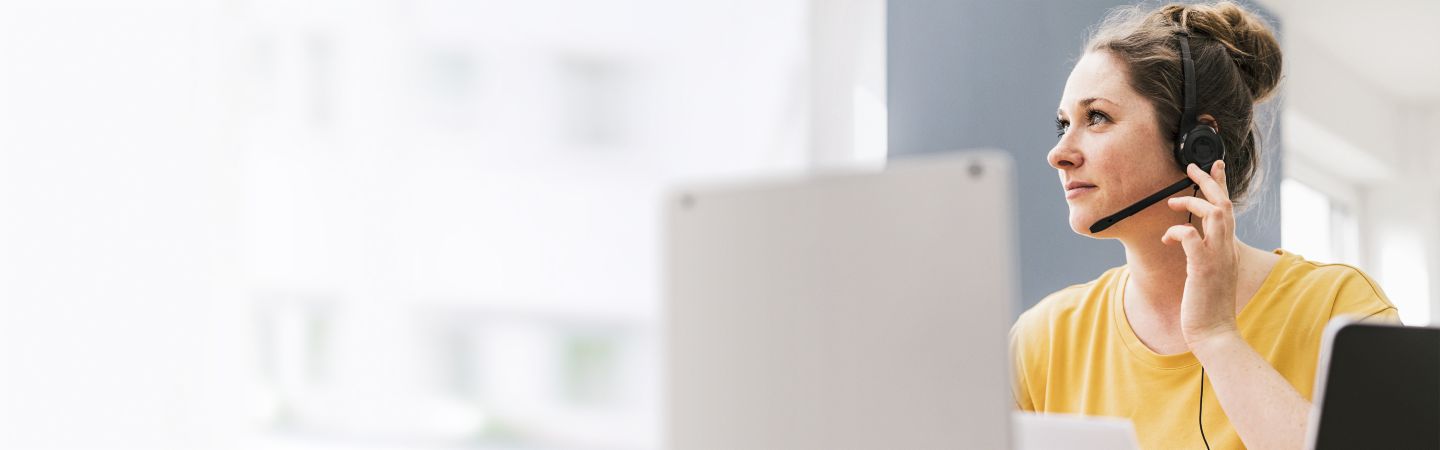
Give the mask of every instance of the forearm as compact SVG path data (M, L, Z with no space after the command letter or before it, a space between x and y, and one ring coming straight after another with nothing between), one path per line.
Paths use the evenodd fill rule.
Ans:
M1311 406L1287 380L1245 342L1238 333L1231 332L1211 337L1192 346L1192 351L1203 366L1215 394L1236 432L1247 447L1269 449L1300 449L1304 443L1309 412Z

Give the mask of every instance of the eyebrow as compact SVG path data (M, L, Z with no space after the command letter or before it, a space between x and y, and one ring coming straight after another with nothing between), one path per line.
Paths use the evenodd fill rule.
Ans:
M1092 103L1101 102L1107 102L1118 106L1119 104L1115 102L1105 98L1101 97L1089 97L1084 99L1083 99L1078 102L1081 108L1089 107ZM1057 115L1063 115L1063 108L1057 108Z

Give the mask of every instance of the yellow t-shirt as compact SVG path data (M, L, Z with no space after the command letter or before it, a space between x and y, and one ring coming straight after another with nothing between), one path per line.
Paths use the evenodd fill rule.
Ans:
M1124 286L1130 274L1126 265L1108 270L1093 282L1069 287L1050 295L1019 317L1011 331L1012 358L1015 365L1015 397L1020 410L1129 418L1134 424L1140 444L1145 449L1204 449L1198 423L1201 367L1191 352L1160 356L1140 342L1123 313ZM1352 266L1310 262L1295 254L1276 249L1281 257L1251 300L1236 317L1241 336L1307 399L1311 399L1322 333L1331 318L1344 314L1399 323L1397 310L1370 278ZM1203 416L1205 438L1213 449L1244 448L1216 398L1212 383L1205 381Z

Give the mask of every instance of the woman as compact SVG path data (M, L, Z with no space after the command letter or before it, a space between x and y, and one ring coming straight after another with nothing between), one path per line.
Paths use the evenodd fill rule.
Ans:
M1135 7L1114 11L1093 34L1066 83L1057 114L1059 140L1047 158L1056 169L1069 207L1069 223L1075 232L1096 238L1119 240L1125 248L1126 264L1106 271L1095 280L1054 293L1023 314L1012 329L1017 401L1022 410L1131 418L1144 448L1298 448L1303 446L1322 331L1331 318L1344 314L1398 323L1398 312L1368 276L1350 266L1311 262L1285 250L1263 251L1236 239L1234 214L1251 194L1260 158L1253 117L1254 105L1271 97L1280 78L1281 53L1272 31L1256 15L1230 2L1205 5L1168 5L1151 11ZM1192 58L1195 88L1192 121L1223 141L1224 155L1208 172L1194 164L1182 165L1171 151L1183 137L1184 84L1183 53ZM1091 225L1186 176L1197 185L1094 233Z

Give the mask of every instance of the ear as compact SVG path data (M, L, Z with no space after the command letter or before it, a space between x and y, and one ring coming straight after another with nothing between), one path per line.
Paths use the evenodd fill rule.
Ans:
M1208 114L1200 114L1197 118L1197 122L1205 125L1209 127L1213 130L1218 134L1220 130L1218 123L1212 115Z

